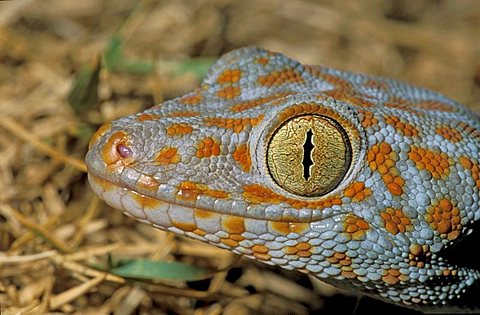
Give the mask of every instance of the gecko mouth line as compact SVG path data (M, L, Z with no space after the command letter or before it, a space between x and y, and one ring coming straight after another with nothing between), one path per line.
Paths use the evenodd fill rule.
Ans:
M245 203L244 211L237 211L234 213L227 207L220 209L224 211L211 210L212 208L200 205L194 206L185 202L181 203L171 202L156 196L154 197L138 192L132 189L90 173L88 177L94 191L98 194L111 206L115 208L119 207L132 215L137 217L135 213L144 217L149 210L153 210L157 207L165 206L170 207L170 206L203 211L211 214L226 215L244 218L274 222L305 223L319 222L324 220L331 219L336 216L348 213L342 212L337 212L326 215L318 219L306 220L294 220L290 215L287 220L282 218L286 210L280 207L277 208L276 214L268 210L266 206L254 204ZM135 205L130 202L125 205L122 199L128 196L135 201ZM248 210L255 207L259 209L254 212ZM223 201L215 198L215 203ZM142 215L138 211L140 208L144 214Z

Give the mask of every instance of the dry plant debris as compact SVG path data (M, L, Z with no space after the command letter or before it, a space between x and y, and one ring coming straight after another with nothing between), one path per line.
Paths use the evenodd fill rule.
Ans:
M220 0L185 1L121 0L46 1L19 0L0 2L0 313L6 314L78 313L83 314L249 314L305 314L315 312L354 312L356 298L334 295L337 291L299 275L284 274L199 242L177 237L138 223L110 208L94 197L87 184L83 159L91 134L103 122L138 111L191 90L196 86L207 65L224 52L237 47L255 45L282 52L304 62L402 79L440 91L480 112L480 7L475 0L454 1L412 0L403 1L361 0L336 1ZM180 262L208 270L198 281L134 279L113 274L109 268L121 259Z

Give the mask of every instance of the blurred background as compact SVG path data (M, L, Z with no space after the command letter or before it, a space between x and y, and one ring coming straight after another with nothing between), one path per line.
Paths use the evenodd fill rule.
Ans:
M283 53L302 62L399 79L436 90L480 113L480 6L476 0L408 0L404 1L372 0L323 1L303 0L219 0L143 1L121 0L99 1L16 0L0 2L0 305L2 314L38 313L193 314L323 314L336 313L359 314L375 309L401 314L407 311L365 298L359 299L299 274L268 267L201 243L174 236L135 222L97 200L88 187L82 162L91 134L104 122L139 111L190 91L198 85L209 66L222 54L238 47L254 45ZM183 263L167 273L177 278L154 275L156 280L133 273L102 273L115 267L118 260L127 258L136 261L141 258L157 261Z

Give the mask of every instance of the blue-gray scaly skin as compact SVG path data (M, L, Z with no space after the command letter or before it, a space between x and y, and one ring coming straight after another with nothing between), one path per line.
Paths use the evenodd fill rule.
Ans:
M462 240L480 220L480 117L454 101L432 91L389 79L349 73L317 66L305 66L280 54L256 48L243 48L225 55L212 67L200 87L191 93L105 125L94 135L86 159L92 189L110 205L155 227L201 240L263 262L312 274L325 281L343 288L357 290L392 303L424 310L453 310L467 293L479 283L480 271L465 265L455 265L445 258L444 251ZM311 169L323 170L321 180L330 178L322 163L335 157L332 150L344 147L348 161L330 176L339 177L318 194L308 195L287 187L283 183L295 183L295 164L284 179L274 177L278 170L276 156L269 162L269 150L278 149L289 157L302 154L304 138L298 146L296 125L287 122L300 117L309 124L316 119L341 135L334 145L314 146L308 154L321 160L314 160ZM273 140L283 125L290 128L285 139L279 144ZM312 127L314 140L324 136Z

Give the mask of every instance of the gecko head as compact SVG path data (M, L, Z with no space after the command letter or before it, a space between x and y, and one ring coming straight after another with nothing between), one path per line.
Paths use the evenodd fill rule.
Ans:
M86 158L90 182L94 191L109 204L139 219L166 230L186 223L174 231L178 233L190 232L207 212L209 218L232 215L238 218L248 218L265 222L315 222L336 214L344 196L340 193L346 189L349 198L363 190L361 183L352 184L364 154L365 141L356 111L346 103L337 102L334 95L322 92L333 87L326 81L320 85L312 72L299 63L282 55L254 48L246 48L225 55L212 67L200 87L187 95L165 102L141 113L122 118L102 126L92 138ZM210 222L201 231L225 230Z
M101 127L92 138L86 159L91 187L108 204L139 220L161 229L202 240L265 262L300 269L306 266L296 265L295 260L312 256L316 248L310 240L316 239L327 242L337 238L341 241L365 238L369 223L353 213L349 204L352 200L361 201L371 194L370 188L356 178L364 164L366 141L357 109L328 92L332 87L328 82L318 80L300 64L282 55L256 49L243 49L225 56L214 65L200 87L187 95L165 102L143 112L116 120ZM270 252L267 242L273 242L273 247L283 244L282 252ZM291 246L284 243L286 238L299 243ZM312 272L321 267L312 265Z

